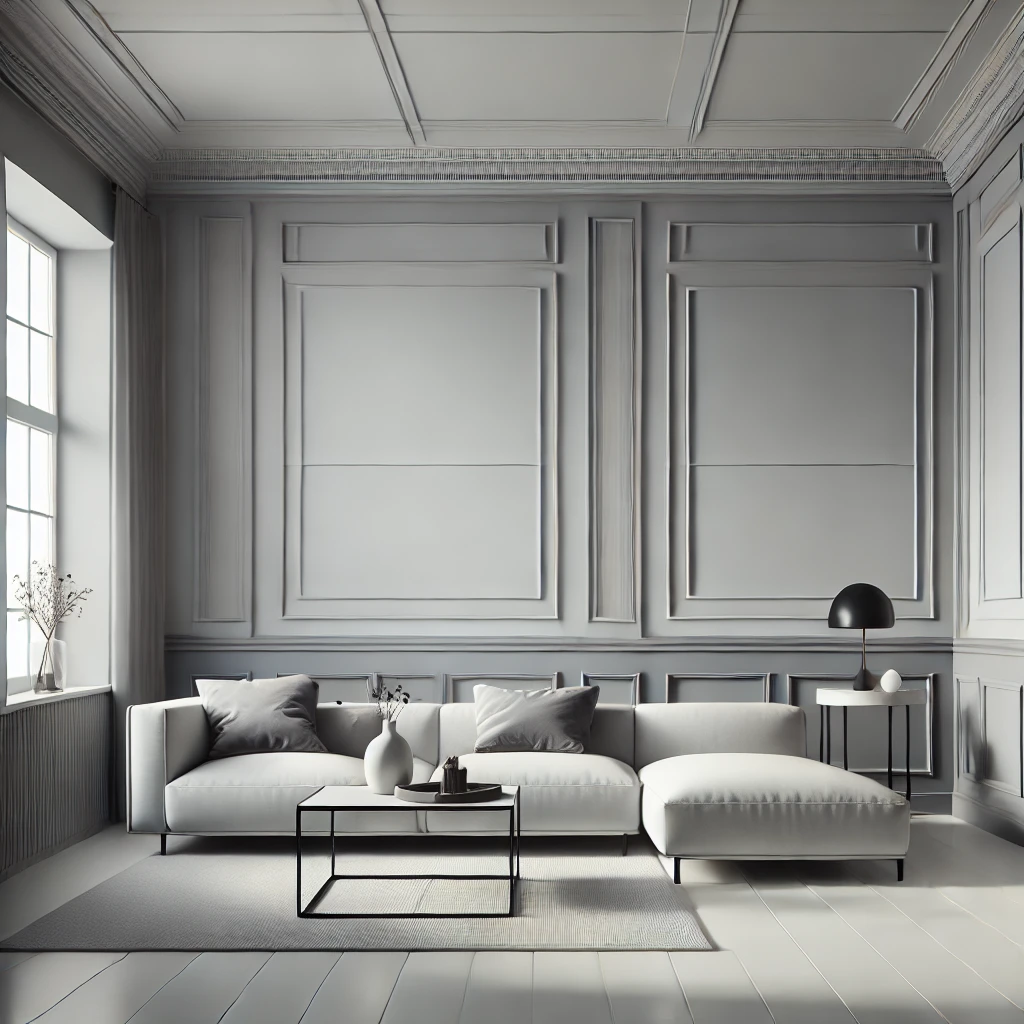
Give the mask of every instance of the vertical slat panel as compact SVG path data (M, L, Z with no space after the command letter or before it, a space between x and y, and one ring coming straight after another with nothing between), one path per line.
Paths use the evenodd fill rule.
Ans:
M631 622L636 620L635 471L636 374L634 221L630 219L591 219L590 224L590 532L590 620Z
M247 217L200 217L198 227L198 347L196 364L198 401L195 457L198 543L196 553L194 617L197 622L243 622L248 620L249 562L249 483L251 476L251 439L249 427L249 369L251 326L251 260Z
M100 694L38 704L0 714L0 877L99 829L110 820L111 694Z

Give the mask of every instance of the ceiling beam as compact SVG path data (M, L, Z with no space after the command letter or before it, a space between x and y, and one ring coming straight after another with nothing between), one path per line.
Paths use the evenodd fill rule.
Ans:
M973 39L982 21L995 5L998 0L971 0L952 27L940 47L893 119L894 123L905 132L909 132L945 81Z
M378 0L359 0L359 4L396 102L413 145L426 145L426 137L409 87L383 13L380 8Z
M718 20L707 64L701 83L690 127L690 142L694 141L703 128L725 49L733 24L739 0L721 0Z

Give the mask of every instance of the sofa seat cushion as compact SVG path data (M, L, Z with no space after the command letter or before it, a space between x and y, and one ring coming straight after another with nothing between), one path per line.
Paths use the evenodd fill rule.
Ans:
M645 830L663 855L730 859L903 857L909 846L910 807L905 798L868 778L803 757L774 754L707 753L675 756L645 766L639 776L643 786L642 813Z
M640 783L633 769L622 762L603 755L529 751L468 754L459 757L460 766L466 768L468 781L520 786L521 826L524 833L570 834L579 832L620 834L638 831ZM508 832L508 812L457 812L429 811L426 815L427 832L456 832L463 831ZM432 781L440 781L442 771L440 767L433 772Z
M294 834L297 803L325 785L365 786L363 760L346 755L304 752L272 752L237 756L205 762L169 783L164 791L168 829L174 832L220 834L241 832ZM357 832L417 831L415 812L336 814L336 830ZM330 828L327 814L304 817L303 832ZM434 766L414 758L414 781L428 781Z

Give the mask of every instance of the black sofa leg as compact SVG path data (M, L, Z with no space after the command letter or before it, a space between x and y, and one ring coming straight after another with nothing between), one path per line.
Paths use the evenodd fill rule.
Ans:
M165 857L167 846L167 834L163 833L160 836L160 855Z
M674 858L673 878L674 884L680 884L680 868L681 858Z
M628 856L628 834L622 834L621 841L621 856Z
M904 878L904 861L902 858L897 860L897 878L898 882L902 882Z

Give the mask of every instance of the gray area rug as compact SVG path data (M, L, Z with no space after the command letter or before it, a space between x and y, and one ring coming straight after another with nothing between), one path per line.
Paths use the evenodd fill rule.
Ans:
M6 950L182 950L663 950L696 951L712 949L682 887L673 884L646 840L633 839L628 857L617 853L618 841L524 839L515 917L482 918L301 919L297 917L294 841L256 838L226 840L171 837L168 856L152 855L38 920L0 944ZM338 881L317 909L346 913L462 910L503 912L508 906L508 884L500 882L389 881L374 879ZM507 870L507 848L478 840L361 840L338 855L338 873L497 874ZM329 855L323 846L304 859L304 900L312 897L329 873Z

